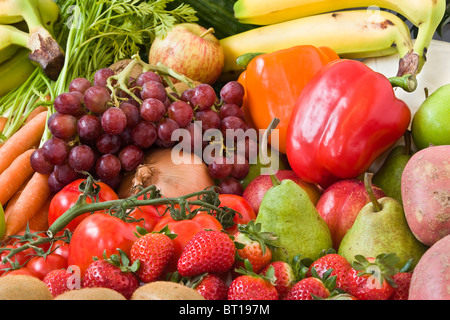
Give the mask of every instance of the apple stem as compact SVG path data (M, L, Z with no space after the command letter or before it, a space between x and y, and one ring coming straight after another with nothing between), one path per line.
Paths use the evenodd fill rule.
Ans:
M378 212L382 210L382 206L381 205L378 201L373 191L372 185L372 181L373 173L367 172L366 172L364 176L364 182L365 188L374 207L374 209L377 213Z
M208 29L204 32L202 34L201 33L199 37L203 38L204 37L209 34L214 33L214 28L210 28Z

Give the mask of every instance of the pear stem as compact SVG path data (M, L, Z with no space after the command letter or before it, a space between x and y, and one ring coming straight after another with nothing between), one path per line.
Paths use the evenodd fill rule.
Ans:
M410 155L411 153L411 132L410 130L406 130L405 135L404 133L405 147L404 154L406 155Z
M364 176L364 182L365 188L373 205L375 211L378 212L382 210L382 206L381 205L378 201L373 191L372 185L372 181L373 173L367 172L366 172Z

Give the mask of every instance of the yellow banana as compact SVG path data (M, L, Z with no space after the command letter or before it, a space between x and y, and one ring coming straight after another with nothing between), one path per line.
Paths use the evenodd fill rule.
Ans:
M28 56L30 51L25 48L20 48L17 52L15 56L8 60L0 64L0 97L4 96L7 93L23 84L37 67L29 60Z
M237 57L250 52L261 52L268 53L298 45L328 46L334 50L343 58L360 58L382 56L397 53L402 57L406 57L413 47L408 27L399 17L386 11L350 10L346 11L316 15L257 28L221 39L220 43L225 53L225 63L221 79L235 78L243 69L236 62Z
M59 18L60 13L60 9L58 5L52 0L39 0L39 4L38 6L41 19L41 20L43 24L50 33L53 34L53 27L55 23Z
M13 24L18 23L23 21L22 9L15 0L0 0L0 24ZM54 23L58 20L60 12L59 6L52 0L32 0L38 3L38 8L42 23L50 31L52 28Z
M11 58L15 53L19 47L26 47L28 41L29 35L25 32L18 29L10 25L0 25L0 63L1 63Z
M419 63L416 72L420 72L426 60L426 51L441 20L445 12L446 4L446 0L279 0L275 1L271 0L238 0L234 6L234 10L235 16L240 22L261 25L265 25L277 23L308 16L346 9L350 9L375 6L391 10L402 15L412 23L418 27L418 33L413 52L419 55Z

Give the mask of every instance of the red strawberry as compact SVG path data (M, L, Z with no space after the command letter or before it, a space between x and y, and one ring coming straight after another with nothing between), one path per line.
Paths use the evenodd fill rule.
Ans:
M298 278L292 267L288 262L282 261L274 261L266 266L260 273L265 276L271 266L274 270L274 274L276 279L275 282L275 287L278 293L280 301L282 300L289 291L294 285L296 283Z
M329 297L331 293L335 288L336 276L330 276L332 271L331 269L325 272L323 276L321 277L317 274L314 268L310 270L312 271L312 276L304 278L296 283L286 295L284 300L308 300L325 299Z
M374 258L370 257L366 258L360 255L355 256L355 261L350 272L349 293L357 299L360 300L387 300L393 294L395 284L392 277L398 270L394 267L398 262L398 257L394 254L387 254L383 253Z
M243 260L248 259L252 265L254 272L259 273L265 265L266 266L272 260L272 250L273 246L272 242L276 239L271 232L261 232L261 224L255 224L253 220L252 220L246 224L238 226L238 231L235 235L235 241L240 244L236 246L239 257L235 262L234 268L238 268L244 265Z
M238 271L243 274L234 279L231 283L228 290L228 300L278 300L278 293L275 287L274 267L270 267L266 273L266 275L259 275L253 272L251 265L249 260L245 260L245 269L241 267Z
M228 286L223 279L218 276L214 274L207 273L200 276L196 279L193 280L192 288L193 288L199 293L207 300L226 300L227 298ZM189 286L189 284L186 285Z
M192 237L185 247L178 261L177 266L179 274L183 277L190 277L202 274L203 273L220 273L228 271L232 266L235 260L236 247L233 241L227 233L215 230L205 230L199 232Z
M136 273L137 276L141 281L146 283L154 281L160 278L168 265L174 253L174 245L172 240L176 235L170 232L167 227L158 232L153 232L145 234L133 243L130 253L131 262L139 261L140 266Z
M139 282L137 278L134 274L138 267L138 263L135 263L131 266L127 265L129 261L124 252L120 250L120 256L115 254L109 257L111 258L97 259L86 268L83 281L83 287L103 287L115 290L122 294L125 298L129 299L134 291L139 287Z
M411 272L399 272L393 276L393 280L394 280L396 286L393 293L390 297L389 300L408 300L410 283L411 282L412 274Z
M307 275L311 277L311 269L314 268L319 276L322 277L326 271L332 269L331 276L336 276L336 287L348 292L349 288L349 275L352 265L343 257L335 253L328 253L314 261L310 266Z
M69 290L81 288L81 284L76 282L77 279L75 278L73 273L68 270L64 269L55 269L46 274L43 281L47 286L54 297L65 292Z

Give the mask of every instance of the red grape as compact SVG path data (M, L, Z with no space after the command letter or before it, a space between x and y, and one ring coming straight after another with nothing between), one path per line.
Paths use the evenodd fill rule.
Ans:
M94 85L97 86L101 86L106 87L108 78L115 75L114 71L112 69L108 68L102 68L97 71L94 76Z
M97 161L95 167L95 171L97 175L100 179L110 180L116 177L120 173L121 169L121 165L120 161L117 156L110 154L105 154L100 157Z
M86 145L79 145L72 148L69 153L68 160L69 165L76 171L89 171L92 167L94 163L95 159L95 155L93 149Z
M107 109L108 105L107 105L111 100L111 95L105 87L99 86L93 86L86 90L84 96L84 100L86 108L90 111L97 114L102 114Z
M69 85L69 92L79 92L82 94L84 94L86 90L92 86L92 84L88 79L80 77L81 78L77 78L73 79Z
M187 103L183 101L179 100L172 103L170 105L168 109L168 113L169 117L170 118L178 123L179 127L183 128L187 126L192 121L193 117L193 110L191 106Z
M157 138L156 126L154 123L145 121L146 120L142 120L131 130L131 139L133 144L143 149L148 148L153 145Z
M109 107L102 115L101 120L101 124L104 131L109 134L113 135L117 135L124 131L127 126L127 118L125 113L122 109L115 107Z
M31 154L30 161L31 166L33 169L35 171L42 174L50 174L52 171L53 173L54 165L49 162L45 157L43 153L43 149L42 148L38 148Z
M142 99L154 98L159 100L162 102L166 101L167 95L165 88L161 82L153 81L148 81L143 84L141 95Z
M94 115L89 114L82 116L78 121L77 126L78 134L81 139L86 139L84 140L92 141L98 138L102 132L101 122L99 118Z
M143 101L143 102L140 109L140 114L143 119L147 121L153 122L157 122L161 120L166 112L166 108L161 100L154 98L148 98Z
M68 92L64 92L66 93L62 93L55 98L54 103L54 107L57 112L64 114L72 115L76 116L81 114L83 111L83 107L80 98L75 94Z
M144 154L143 150L134 145L129 145L124 148L120 151L119 156L118 156L121 163L122 169L125 171L131 171L136 170L137 166L141 164L144 158Z
M226 103L231 103L235 104L239 106L242 106L245 90L242 84L237 81L230 81L224 85L220 91L220 99Z
M214 90L213 87L207 84L199 84L193 89L194 91L192 96L190 100L193 106L198 107L199 110L205 110L209 109L213 106L216 101L217 98Z
M42 146L43 154L46 160L50 163L54 165L62 164L66 160L68 156L69 150L67 143L61 139L56 137L52 137L45 142Z

